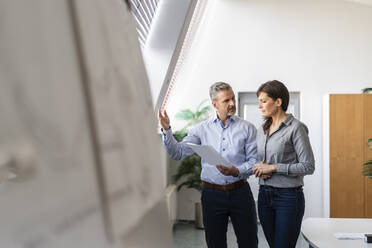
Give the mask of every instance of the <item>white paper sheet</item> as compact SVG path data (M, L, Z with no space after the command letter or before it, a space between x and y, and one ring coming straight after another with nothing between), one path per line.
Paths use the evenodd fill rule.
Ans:
M334 235L337 239L342 240L355 240L364 239L364 233L334 233Z
M208 164L213 165L223 165L228 166L232 165L232 164L224 159L212 146L204 145L198 145L190 143L185 143L192 149L208 163Z

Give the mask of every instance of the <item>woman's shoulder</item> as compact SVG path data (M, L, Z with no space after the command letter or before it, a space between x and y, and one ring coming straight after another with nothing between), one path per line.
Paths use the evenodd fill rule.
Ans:
M303 130L308 133L308 128L306 124L294 117L293 118L291 123L291 127L292 126L294 130Z

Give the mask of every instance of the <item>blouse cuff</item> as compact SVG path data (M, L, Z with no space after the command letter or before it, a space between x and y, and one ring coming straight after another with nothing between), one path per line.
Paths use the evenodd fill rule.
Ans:
M289 173L289 165L287 164L282 164L278 163L277 166L277 172L275 173L282 174L288 175Z

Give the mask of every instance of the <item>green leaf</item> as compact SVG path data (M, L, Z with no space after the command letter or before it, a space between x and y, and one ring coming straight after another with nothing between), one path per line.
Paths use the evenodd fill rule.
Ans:
M370 160L366 162L365 161L364 166L372 166L372 160Z
M203 114L210 114L208 113L212 110L211 106L206 106L199 111L200 112Z
M371 177L372 175L372 160L370 160L365 163L364 164L363 168L362 173L364 176L368 176Z
M370 138L367 140L367 144L370 148L371 150L372 148L372 138Z
M361 90L363 91L361 92L366 93L371 93L372 92L372 88L365 88Z
M209 106L207 106L205 107L199 111L198 110L195 114L196 118L200 121L207 119L209 115L209 113L211 109L211 107Z
M187 122L183 128L183 130L187 130L189 127L194 125L202 121L207 119L211 110L211 107L209 106L204 106L203 108L203 103L207 102L204 99L198 106L196 111L194 112L189 109L186 109L182 110L176 114L176 118L179 119L186 121L188 121Z
M187 109L183 110L182 110L176 114L176 118L178 119L185 120L190 120L194 118L194 114L191 110Z
M187 136L187 132L185 128L182 129L173 133L173 135L178 142L182 141L183 139L183 138Z
M208 101L208 99L204 99L196 108L196 112L200 111L200 109L202 106L203 105Z

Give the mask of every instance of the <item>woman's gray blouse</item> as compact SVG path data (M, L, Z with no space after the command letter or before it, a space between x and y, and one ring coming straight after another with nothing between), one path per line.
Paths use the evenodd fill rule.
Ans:
M268 164L277 164L278 168L276 172L272 174L271 178L267 179L260 179L260 185L267 185L282 188L290 188L303 186L303 176L308 175L313 173L315 168L315 164L313 152L310 143L308 135L308 129L305 124L296 119L290 114L288 114L287 118L282 122L278 129L269 136L265 135L262 127L258 129L257 136L257 141L258 157L259 161L263 161Z

